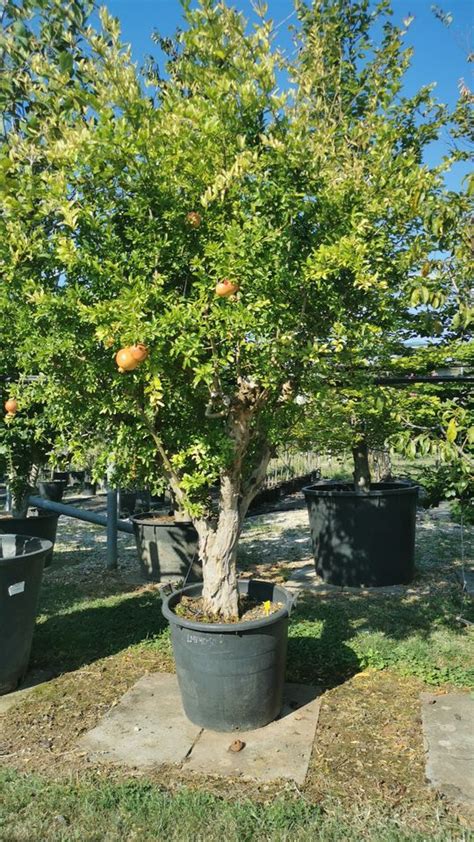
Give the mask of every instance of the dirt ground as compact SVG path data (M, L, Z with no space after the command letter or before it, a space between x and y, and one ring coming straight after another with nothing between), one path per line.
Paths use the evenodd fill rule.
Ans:
M332 802L345 805L349 811L356 805L370 809L381 800L393 814L410 815L410 827L425 833L438 826L441 816L448 815L465 827L472 826L474 815L436 795L427 784L424 774L425 755L421 729L419 694L428 686L417 677L401 675L390 669L360 669L333 688L325 690L306 784L297 793L330 811ZM0 717L0 765L24 772L36 772L54 778L97 775L118 779L143 775L131 766L128 770L94 762L76 746L79 736L96 725L105 712L145 673L159 671L173 672L174 667L169 638L164 637L160 647L131 645L60 674L40 686ZM113 595L130 594L144 600L155 597L157 586L139 584L133 536L120 536L120 570L105 573L105 533L98 528L62 518L58 535L57 561L47 574L49 586L59 588L59 612L63 589L76 588L82 599L99 600ZM241 561L242 571L286 581L294 564L310 558L309 533L304 509L251 518L242 538ZM160 767L145 776L172 791L185 784L229 797L240 795L267 800L278 793L297 790L294 784L278 782L261 786L240 780L230 781L215 777L189 776L184 769ZM442 587L445 580L451 586L457 565L439 564L436 579L421 570L416 586L422 594L427 587ZM425 553L425 568L429 571L429 553ZM426 545L430 545L430 526L427 530ZM437 690L442 693L449 689L448 683ZM456 535L457 525L446 526Z

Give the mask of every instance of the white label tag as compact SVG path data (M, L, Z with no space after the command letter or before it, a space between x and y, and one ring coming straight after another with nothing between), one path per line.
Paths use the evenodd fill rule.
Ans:
M8 591L9 595L11 596L24 592L25 588L25 581L21 581L16 583L9 586Z

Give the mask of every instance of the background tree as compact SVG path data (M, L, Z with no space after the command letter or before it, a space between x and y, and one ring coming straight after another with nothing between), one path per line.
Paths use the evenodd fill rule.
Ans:
M55 78L57 85L38 85L35 95L46 116L33 131L19 121L10 123L2 151L2 258L9 299L23 295L31 305L30 331L18 347L24 372L38 376L28 387L31 401L41 394L75 445L90 428L116 461L129 454L149 477L167 478L179 507L191 516L199 535L204 575L203 594L208 610L227 618L237 615L236 547L247 508L263 481L268 462L277 447L291 440L305 406L297 396L315 393L319 384L336 385L341 373L388 364L406 340L418 335L427 316L410 301L430 256L448 234L427 224L428 214L456 224L460 203L443 194L442 167L431 169L423 163L423 147L438 135L448 116L426 87L408 100L401 95L402 78L410 60L401 31L390 23L388 3L319 0L310 6L298 2L294 57L286 59L273 44L272 23L263 17L251 32L240 14L223 4L202 0L196 8L184 1L185 28L171 40L160 40L169 59L163 76L149 68L145 87L120 40L118 22L101 10L102 31L80 28L86 46L65 46L68 59L44 49L42 23L52 3L36 4L38 41L29 41L33 80ZM459 284L439 290L430 274L429 299L443 330L449 330L462 289ZM133 372L119 374L114 358L117 350L144 341L150 354ZM382 38L376 42L371 33L377 19L382 25ZM233 295L218 295L225 281L237 288ZM283 71L289 81L287 90L279 91L277 81ZM18 39L13 29L5 49L15 51ZM61 83L72 93L64 111ZM24 2L18 15L28 18L32 7ZM220 489L217 502L211 493L213 484ZM9 81L11 102L18 99Z

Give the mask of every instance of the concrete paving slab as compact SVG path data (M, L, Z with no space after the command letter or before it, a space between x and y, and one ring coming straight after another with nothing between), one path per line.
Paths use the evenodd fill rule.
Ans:
M110 709L94 729L81 738L79 745L82 750L88 751L92 759L138 767L147 767L165 764L180 764L186 757L202 730L187 719L182 708L176 676L165 672L145 675L124 695L116 706Z
M30 671L18 689L5 695L0 696L0 715L7 713L13 707L24 700L39 686L47 682L53 677L54 673L49 670L41 670L40 669Z
M281 778L304 782L309 764L320 707L319 688L292 684L285 685L284 706L280 718L266 727L250 732L219 733L203 730L189 722L183 711L176 675L163 673L145 675L124 695L117 705L109 710L96 727L81 738L77 747L89 753L89 758L134 767L148 767L166 764L182 764L185 771L226 776L239 776L265 781ZM245 749L236 753L229 751L229 746L237 738L245 743Z
M422 709L423 733L427 755L426 764L426 776L432 786L454 800L474 807L474 696L469 694L454 693L439 695L425 693L421 695Z
M185 768L194 772L251 779L263 782L275 780L279 778L294 780L298 784L304 784L308 768L320 709L319 689L312 687L287 683L285 687L284 706L279 719L260 729L246 732L220 733L205 730L197 741L185 764ZM235 753L228 748L236 738L246 744L243 750Z

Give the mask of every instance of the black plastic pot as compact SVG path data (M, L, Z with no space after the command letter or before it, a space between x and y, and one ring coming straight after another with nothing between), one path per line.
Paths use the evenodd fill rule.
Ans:
M0 517L0 535L3 533L16 533L22 535L36 537L50 542L51 546L46 555L44 564L45 568L51 564L56 536L59 515L51 512L38 512L37 514L25 517Z
M38 481L38 488L40 496L48 500L55 502L60 502L63 496L65 484L63 480L54 480L50 481Z
M136 505L137 497L137 492L126 489L119 489L119 509L121 517L126 517L133 514Z
M186 522L167 523L163 516L155 512L148 512L135 515L130 518L133 525L141 572L144 578L149 581L162 582L169 582L183 579L190 582L200 581L202 577L202 568L198 556L198 536L193 524Z
M351 485L339 482L323 481L303 489L308 509L313 549L317 573L328 584L356 587L375 587L409 583L414 574L414 551L416 510L418 487L410 483L397 482L389 483L373 483L368 493L356 493Z
M178 616L172 611L183 595L200 596L203 585L194 585L173 593L163 601L163 614L170 624L177 675L184 709L187 717L196 725L218 731L250 730L262 727L275 719L281 712L286 662L288 619L294 599L285 589L270 582L252 580L239 582L239 592L253 597L260 601L270 600L283 603L283 607L269 616L257 620L232 624L209 624L194 622Z
M26 673L28 666L35 623L36 613L45 557L52 550L51 542L32 537L12 534L0 534L0 696L15 689Z
M71 480L73 484L81 484L84 482L85 476L85 471L83 470L81 471L70 471L69 473Z
M98 483L87 480L85 480L83 486L83 491L94 496L96 494L97 490L97 484Z
M66 486L69 480L69 472L67 471L54 471L53 474L53 480L61 480L63 481Z

